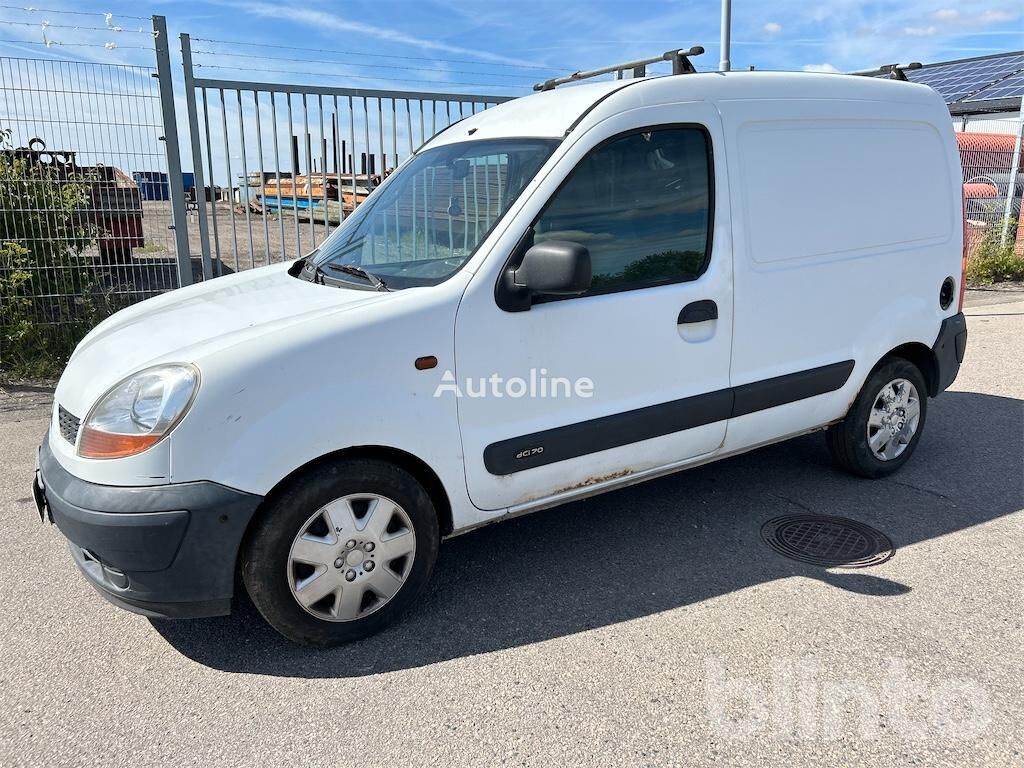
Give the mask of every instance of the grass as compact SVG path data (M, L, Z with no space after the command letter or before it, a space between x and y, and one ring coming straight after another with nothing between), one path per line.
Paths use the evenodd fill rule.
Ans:
M978 245L970 256L967 267L967 282L971 285L988 285L999 282L1024 280L1024 258L1016 255L1014 251L1017 222L1012 219L1009 224L1006 240L1002 243L1002 228L1001 224L989 228Z
M167 253L168 251L166 247L159 244L151 243L140 247L135 248L134 252L138 254L148 254Z

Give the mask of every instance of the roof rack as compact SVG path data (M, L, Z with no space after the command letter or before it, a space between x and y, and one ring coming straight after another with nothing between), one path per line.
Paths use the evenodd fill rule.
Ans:
M630 70L633 77L642 77L646 75L646 69L647 65L665 61L672 61L672 75L696 73L696 69L688 58L705 53L702 46L694 46L688 49L674 49L654 57L626 62L588 71L577 71L565 77L550 79L534 85L532 90L539 91L553 90L557 86L615 72L621 80L625 71Z
M923 68L921 62L912 62L907 64L894 64L884 65L876 69L856 72L852 74L875 77L881 75L888 75L889 79L909 82L904 70L915 70Z
M908 78L906 77L905 70L913 70L920 69L923 65L919 62L912 62L906 65L893 64L880 67L880 73L889 75L890 79L898 80L908 82Z

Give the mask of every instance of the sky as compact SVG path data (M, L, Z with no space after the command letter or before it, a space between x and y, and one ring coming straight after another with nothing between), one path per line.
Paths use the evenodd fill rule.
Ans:
M4 57L153 66L150 14L167 17L179 128L185 167L191 165L178 33L191 34L197 77L385 89L420 90L513 96L529 94L532 83L548 78L700 44L707 52L693 61L699 70L718 69L720 6L716 0L578 0L572 3L519 0L322 0L312 3L289 0L39 0L30 10L25 0L0 0L0 126L6 118L28 134L48 132L49 140L87 151L91 138L81 126L91 120L107 124L138 122L139 143L155 141L150 119L124 117L89 93L96 89L94 70L86 68L78 101L68 100L54 83L49 105L38 92L41 76L25 62L25 71L3 70ZM1024 2L1014 0L901 0L890 2L779 0L769 3L735 0L733 7L732 67L833 72L863 70L897 62L931 62L1024 49ZM158 107L148 72L140 70L125 87L152 95L135 103ZM105 162L124 166L142 163L146 158L111 154ZM236 146L222 153L214 136L214 154L242 158ZM109 141L102 141L102 150L112 154ZM69 111L84 119L66 120ZM652 73L668 71L661 64Z
M234 77L317 82L345 78L368 87L424 88L447 84L464 91L487 86L505 94L524 93L536 79L699 44L707 50L696 62L699 70L718 68L720 5L714 1L636 0L549 2L538 0L325 0L313 3L290 0L188 0L127 2L119 0L38 1L44 12L14 10L29 3L7 2L0 11L0 56L57 56L109 62L149 62L149 52L130 48L145 37L133 31L149 25L137 18L156 13L167 17L172 40L182 31L198 38L319 49L305 52L226 43L194 44L193 48L233 55L197 54L196 61L209 77ZM895 2L780 0L759 3L735 0L733 10L733 68L848 71L907 61L931 62L1024 48L1024 4L1017 0L899 0ZM121 32L66 27L122 27Z

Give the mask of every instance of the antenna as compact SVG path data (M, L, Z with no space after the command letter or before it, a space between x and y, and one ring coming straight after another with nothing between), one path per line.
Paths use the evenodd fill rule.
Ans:
M534 85L532 90L539 91L551 90L560 85L611 73L617 73L619 80L625 70L632 70L633 77L642 77L646 75L646 69L647 65L665 61L672 61L672 75L693 74L697 71L688 58L705 53L702 46L694 46L688 49L674 49L654 57L626 62L588 71L577 71L565 77L551 79Z

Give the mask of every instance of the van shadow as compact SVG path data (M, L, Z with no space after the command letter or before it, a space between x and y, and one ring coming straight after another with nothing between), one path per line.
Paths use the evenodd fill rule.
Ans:
M899 548L976 525L1018 511L1024 503L1021 457L1024 453L1024 401L975 393L948 392L930 403L926 433L910 463L889 480L871 481L854 478L832 469L821 434L810 435L707 466L475 531L443 543L430 590L402 621L373 638L331 650L302 648L285 640L264 624L249 600L239 600L233 616L214 619L152 622L157 631L176 649L197 662L220 670L294 677L350 677L402 669L544 641L681 607L774 579L802 576L878 599L896 599L914 587L884 577L898 574ZM851 517L885 531L897 546L896 558L881 567L859 571L830 571L781 558L760 541L760 526L775 516L802 511Z

